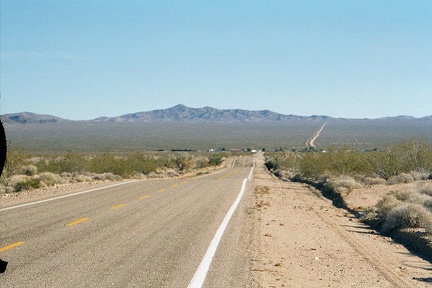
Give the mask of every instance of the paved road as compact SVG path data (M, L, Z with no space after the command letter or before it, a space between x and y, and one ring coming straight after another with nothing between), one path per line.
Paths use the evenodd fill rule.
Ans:
M0 287L184 287L188 286L210 243L232 204L239 194L244 179L249 176L253 162L252 156L236 159L234 166L215 173L199 177L182 179L136 181L52 201L8 210L0 210L0 258L9 262L8 271L0 276ZM223 236L204 283L204 287L243 287L247 274L247 261L245 253L247 240L242 232L246 228L247 207L240 203ZM252 192L247 187L245 195Z

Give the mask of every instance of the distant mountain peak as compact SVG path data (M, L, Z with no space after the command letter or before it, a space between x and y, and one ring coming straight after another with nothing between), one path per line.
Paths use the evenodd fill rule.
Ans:
M285 115L266 110L255 111L238 109L218 109L207 106L200 108L191 108L181 104L165 109L149 111L147 112L139 112L131 114L127 114L116 117L109 118L107 117L95 119L96 121L113 122L193 122L204 123L217 122L221 123L238 122L274 122L298 120L306 119L308 117L289 115Z

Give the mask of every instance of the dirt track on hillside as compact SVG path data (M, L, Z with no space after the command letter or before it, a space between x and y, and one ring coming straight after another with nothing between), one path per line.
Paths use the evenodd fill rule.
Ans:
M432 287L432 264L412 254L402 246L383 236L366 226L344 210L335 207L316 190L304 184L280 181L274 178L265 171L263 163L264 159L260 158L257 162L254 178L256 206L255 211L256 230L254 236L254 246L252 258L252 287Z

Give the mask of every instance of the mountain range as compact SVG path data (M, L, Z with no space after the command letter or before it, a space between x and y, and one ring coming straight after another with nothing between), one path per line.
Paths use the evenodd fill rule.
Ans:
M92 123L108 122L122 123L159 122L206 123L251 123L274 122L308 121L323 122L341 121L364 120L382 120L405 121L432 121L432 115L424 117L418 118L410 116L382 117L384 118L370 119L334 118L329 116L317 115L308 116L288 115L281 114L267 110L262 110L256 111L237 109L216 109L211 107L193 108L180 104L170 108L150 111L133 113L114 117L101 117L91 120L85 120ZM7 114L1 116L1 119L5 125L12 124L39 124L68 122L73 121L50 115L44 115L26 112L21 113Z

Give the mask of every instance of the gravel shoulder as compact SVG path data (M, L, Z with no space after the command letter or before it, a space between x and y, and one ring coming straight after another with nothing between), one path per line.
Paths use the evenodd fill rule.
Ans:
M258 158L254 176L255 211L254 249L251 260L252 286L257 287L431 287L431 279L432 264L412 254L401 245L394 243L390 238L382 236L359 221L345 210L334 207L331 202L314 189L305 184L281 181L271 176L264 168L264 158Z

